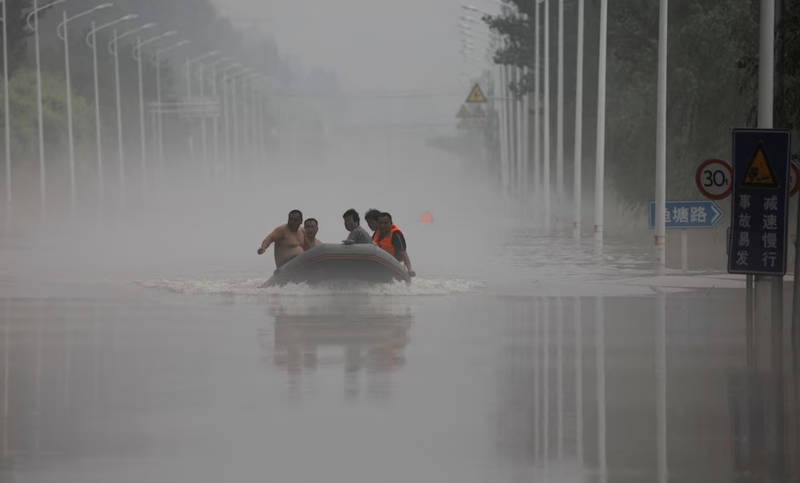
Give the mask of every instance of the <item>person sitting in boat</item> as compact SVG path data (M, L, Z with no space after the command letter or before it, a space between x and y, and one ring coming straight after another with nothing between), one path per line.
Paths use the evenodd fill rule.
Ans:
M384 212L378 216L378 230L373 237L373 241L381 248L386 251L404 264L410 276L415 276L407 251L407 247L405 238L401 230L394 225L391 214Z
M343 216L345 228L348 230L349 234L345 242L347 244L369 244L373 243L372 237L369 234L364 228L360 226L360 218L358 212L354 209L348 209Z
M378 218L381 213L382 212L374 208L367 211L364 216L366 222L367 222L368 226L373 233L373 238L378 229Z
M304 251L311 248L305 231L301 226L303 219L302 211L297 210L292 210L289 214L287 223L276 228L264 239L257 253L261 255L268 249L270 245L275 244L275 258L276 268L279 269L289 261L294 258L304 253Z
M314 218L309 218L305 220L304 225L305 230L308 240L310 248L322 245L322 242L316 238L318 231L318 221Z

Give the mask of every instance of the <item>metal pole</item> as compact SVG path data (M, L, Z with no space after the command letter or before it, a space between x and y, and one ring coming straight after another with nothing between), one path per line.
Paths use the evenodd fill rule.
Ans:
M598 108L596 152L595 195L595 219L594 234L595 250L597 254L602 253L603 243L604 188L605 152L605 132L606 80L607 28L608 0L601 0L600 32L598 89Z
M521 202L522 191L524 183L522 176L522 167L524 163L523 152L523 139L524 135L523 126L523 112L524 102L521 96L516 102L516 118L517 128L516 147L517 151L516 168L515 176L517 181L516 184L516 188L517 194ZM516 68L517 82L521 82L522 76L522 69L518 67Z
M238 111L237 107L238 103L237 84L236 78L232 78L232 91L231 95L232 101L233 133L233 149L234 173L234 177L237 182L239 181L239 170L240 158L239 141L238 118Z
M522 163L521 167L522 189L522 200L527 211L528 207L527 198L529 188L530 136L530 94L524 94L523 99L522 110L523 114L522 121ZM528 68L523 68L523 75L527 75L529 71Z
M93 55L94 77L95 102L96 132L96 145L97 165L98 187L98 209L102 211L103 197L104 199L103 181L102 158L101 130L100 117L99 90L97 58L96 32L95 27L95 23L93 20L91 26L92 49Z
M580 241L581 235L582 203L582 138L583 108L583 75L584 35L584 0L578 0L578 22L577 45L576 88L575 132L574 165L574 186L573 191L574 205L573 210L574 214L573 225L573 238Z
M767 309L768 294L771 289L771 320L772 371L775 382L775 393L773 397L775 404L775 437L777 443L774 468L778 477L782 476L784 467L783 448L785 429L784 421L783 340L783 276L764 277L758 276L756 280L756 307L757 321L765 321L769 319L770 313ZM773 127L774 94L774 40L775 18L775 0L760 0L760 19L758 115L758 128L769 129Z
M125 204L125 187L123 141L122 126L121 103L120 89L119 72L119 58L118 53L117 30L113 29L113 51L115 72L116 94L117 122L118 148L119 175L120 205L123 208Z
M69 48L68 25L67 13L64 9L63 14L64 35L63 39L64 44L65 62L66 99L68 123L69 162L70 166L70 207L72 216L76 216L77 204L76 175L75 170L74 136L72 104L72 96L70 66Z
M541 200L542 186L542 176L541 172L542 168L541 131L541 89L540 82L541 76L540 53L540 12L539 1L537 0L535 6L535 25L534 29L535 37L534 74L535 78L534 83L534 175L534 200L538 201ZM539 220L539 211L537 202L536 219Z
M509 155L507 141L507 135L508 127L507 118L506 87L507 82L506 75L506 66L502 65L499 68L499 77L500 79L498 88L500 100L499 107L500 151L501 149L501 187L503 196L507 194L509 178L508 175Z
M35 52L37 76L37 100L38 122L39 157L40 173L40 197L41 221L44 222L46 215L46 180L43 131L43 116L42 93L41 70L40 45L38 25L38 0L33 0L33 9L35 45Z
M5 158L6 180L6 223L10 224L10 218L12 199L12 188L11 157L10 142L11 144L10 129L10 113L8 61L8 37L7 32L8 28L7 11L7 2L2 0L2 14L3 20L2 24L3 34L3 45L4 51L3 60L4 82L4 110L5 124L4 128L5 134Z
M165 168L164 164L163 143L163 134L162 111L161 104L162 100L161 93L161 75L159 54L156 51L155 58L156 82L156 103L157 107L156 111L157 131L158 134L157 139L158 150L159 174L163 177Z
M209 161L207 148L206 125L206 120L204 116L201 119L201 142L203 154L204 176L207 180L208 176L208 167ZM200 61L198 68L199 73L200 95L201 100L205 100L205 96L204 79L205 75L203 63Z
M225 80L223 79L222 91L223 97L223 108L226 156L226 182L230 184L231 178L231 138L229 114L230 109L228 92L225 88Z
M138 80L140 117L140 141L141 157L142 179L143 201L147 201L148 193L147 168L145 112L143 90L143 71L141 45L141 38L137 35L137 45L136 49L137 55Z
M663 274L665 269L666 251L665 245L666 239L665 213L666 209L666 125L667 103L667 62L668 28L668 0L660 0L659 24L658 61L657 97L657 135L656 180L655 192L656 198L656 232L655 241L657 256L657 266L655 271L659 274Z
M558 11L558 47L557 78L558 85L557 108L557 171L556 175L557 179L556 190L557 210L556 214L557 220L557 229L561 232L564 200L564 145L564 56L564 0L559 0Z
M549 0L545 0L544 5L544 99L543 141L544 143L544 185L545 229L549 234L552 215L550 188L551 183L550 172L550 92L549 47Z
M218 167L220 151L219 150L219 129L218 116L214 116L212 119L212 127L213 133L212 137L213 153L213 170L215 183L219 183L219 174ZM217 86L217 68L215 64L213 68L211 79L211 87L215 101L219 104L219 92Z

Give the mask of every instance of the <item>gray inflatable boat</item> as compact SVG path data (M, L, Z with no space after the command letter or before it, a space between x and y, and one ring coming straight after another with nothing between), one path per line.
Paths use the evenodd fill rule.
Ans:
M305 283L312 284L336 281L354 281L370 283L387 283L396 280L410 282L410 277L404 266L384 250L373 244L323 244L307 251L287 263L277 270L271 278L260 287L262 288L290 283Z

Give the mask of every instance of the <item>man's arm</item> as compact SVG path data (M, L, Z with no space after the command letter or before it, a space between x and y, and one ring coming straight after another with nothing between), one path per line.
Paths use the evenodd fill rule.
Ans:
M406 244L404 236L401 232L398 231L393 234L392 243L394 247L396 255L398 259L402 260L406 268L409 272L413 272L409 256L408 257Z
M282 235L282 227L278 227L265 238L262 243L258 251L259 255L263 254L269 247L273 243L280 239Z
M304 228L301 227L298 231L301 233L302 240L302 244L304 251L309 251L312 247L309 240L306 232Z

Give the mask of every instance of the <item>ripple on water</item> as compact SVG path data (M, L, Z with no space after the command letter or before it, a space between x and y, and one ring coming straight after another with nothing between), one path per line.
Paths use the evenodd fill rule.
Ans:
M382 284L348 283L336 283L309 285L304 283L296 284L291 283L281 287L259 288L265 279L231 279L198 278L194 279L156 279L133 282L145 288L161 290L190 295L237 295L260 296L325 296L339 294L352 294L398 296L436 296L478 292L485 286L484 282L456 279L435 279L415 278L412 284L397 282Z

